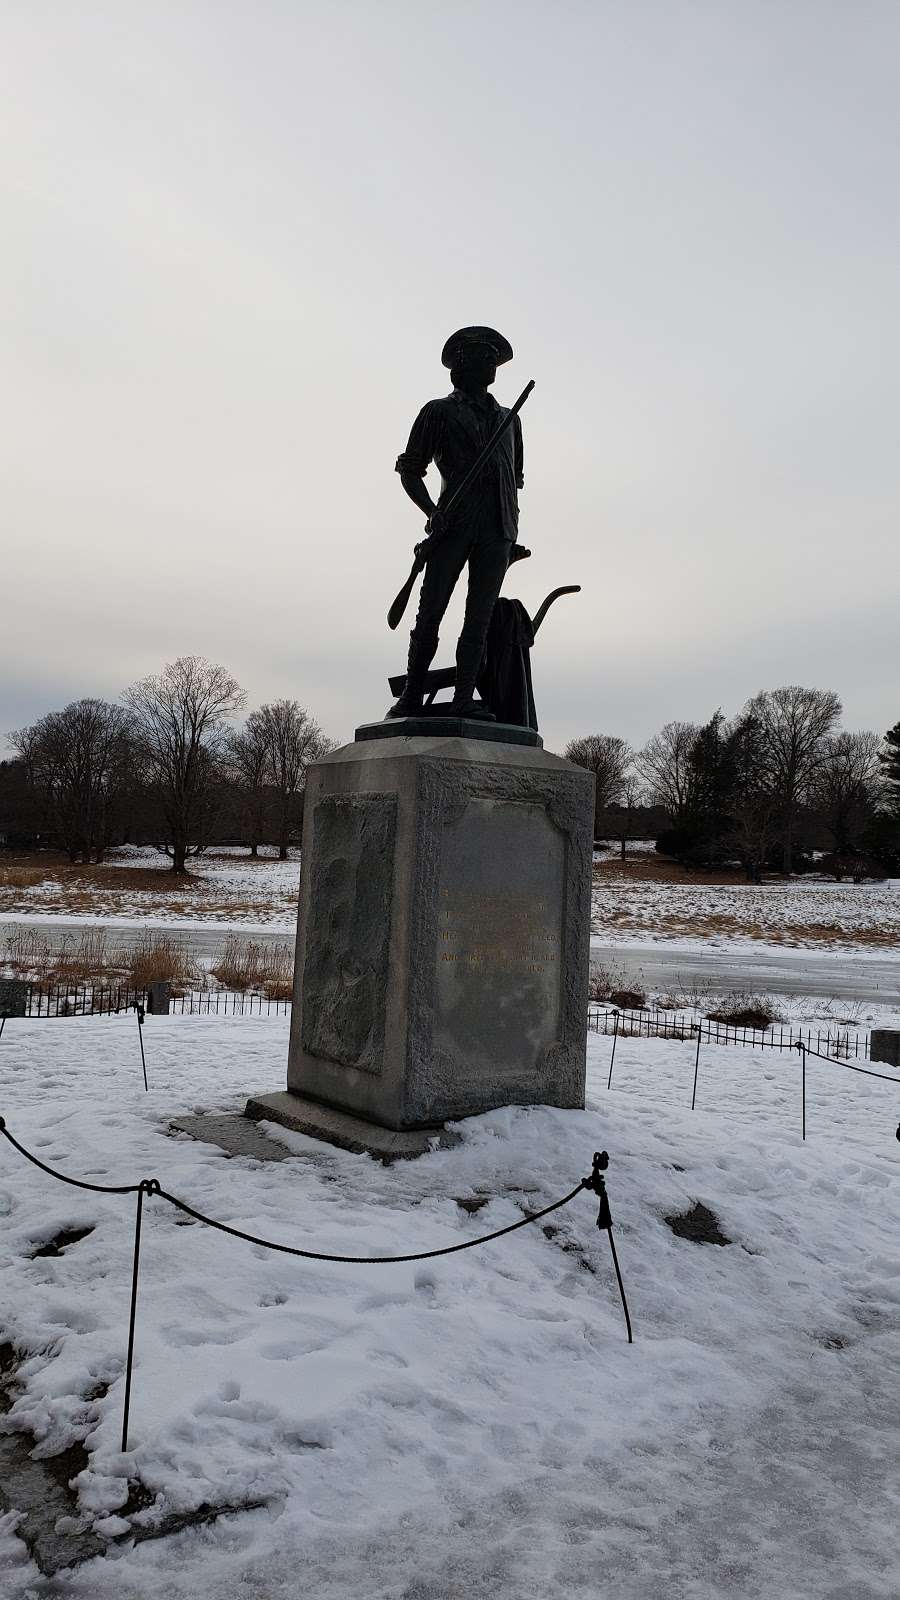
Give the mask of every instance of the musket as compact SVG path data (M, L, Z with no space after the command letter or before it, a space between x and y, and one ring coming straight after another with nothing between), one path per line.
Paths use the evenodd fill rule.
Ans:
M475 479L495 449L498 443L521 409L535 385L534 380L530 380L513 406L495 429L468 470L453 489L444 504L437 507L442 518L450 513L453 508ZM390 630L396 629L406 610L416 578L427 562L429 553L426 549L427 539L417 548L414 562L408 578L389 609L387 620Z

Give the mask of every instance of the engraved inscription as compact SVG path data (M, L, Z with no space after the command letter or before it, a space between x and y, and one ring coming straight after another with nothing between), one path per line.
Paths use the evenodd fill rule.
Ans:
M518 891L493 893L459 888L442 888L439 916L439 961L462 962L470 966L541 972L558 960L560 935L548 927L549 908L546 899Z
M545 1050L559 1036L565 841L539 803L472 798L460 819L445 823L438 907L436 967L436 1034L441 1047L466 1064L523 1071L537 1066Z

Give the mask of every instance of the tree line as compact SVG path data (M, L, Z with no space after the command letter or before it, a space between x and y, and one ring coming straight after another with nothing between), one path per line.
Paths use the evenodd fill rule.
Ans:
M0 833L26 843L39 838L64 850L73 862L99 862L110 847L125 842L151 843L170 857L174 873L185 873L187 861L219 837L235 835L248 842L255 857L261 843L276 843L282 860L301 822L303 793L308 765L334 747L314 718L296 700L280 699L253 709L240 729L231 723L247 702L241 686L225 668L196 656L184 656L127 688L119 703L84 697L8 735L18 759L0 765Z
M620 838L624 855L627 838L644 836L651 819L658 850L689 865L708 868L736 864L754 881L767 869L789 873L808 867L813 849L825 851L824 865L836 878L874 876L900 871L900 720L885 733L840 730L842 705L835 692L792 685L759 692L730 720L718 709L705 724L670 721L639 751L613 735L593 734L571 741L566 757L596 774L595 834Z

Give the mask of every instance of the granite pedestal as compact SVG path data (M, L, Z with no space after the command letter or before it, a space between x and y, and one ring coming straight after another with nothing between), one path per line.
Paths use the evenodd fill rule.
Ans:
M481 726L475 738L426 734L359 738L311 767L306 788L301 881L287 1092L252 1099L246 1114L292 1125L337 1143L393 1155L418 1154L446 1122L510 1103L584 1106L594 776L537 747L485 739Z

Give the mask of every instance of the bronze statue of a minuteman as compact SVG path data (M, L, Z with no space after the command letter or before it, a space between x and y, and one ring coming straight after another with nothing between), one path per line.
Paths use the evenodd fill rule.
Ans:
M426 675L437 650L440 625L461 572L468 562L468 589L463 629L457 644L455 694L448 715L492 717L473 697L490 620L518 536L518 490L523 484L523 451L520 418L515 416L473 484L445 518L440 509L507 413L488 392L500 365L513 359L510 343L491 327L467 327L453 334L444 346L441 363L450 370L453 393L426 403L413 425L407 447L395 464L405 492L426 516L428 537L422 550L427 559L415 625L411 633L406 687L388 716L415 716L422 708ZM435 506L423 480L432 461L439 469L443 489Z

